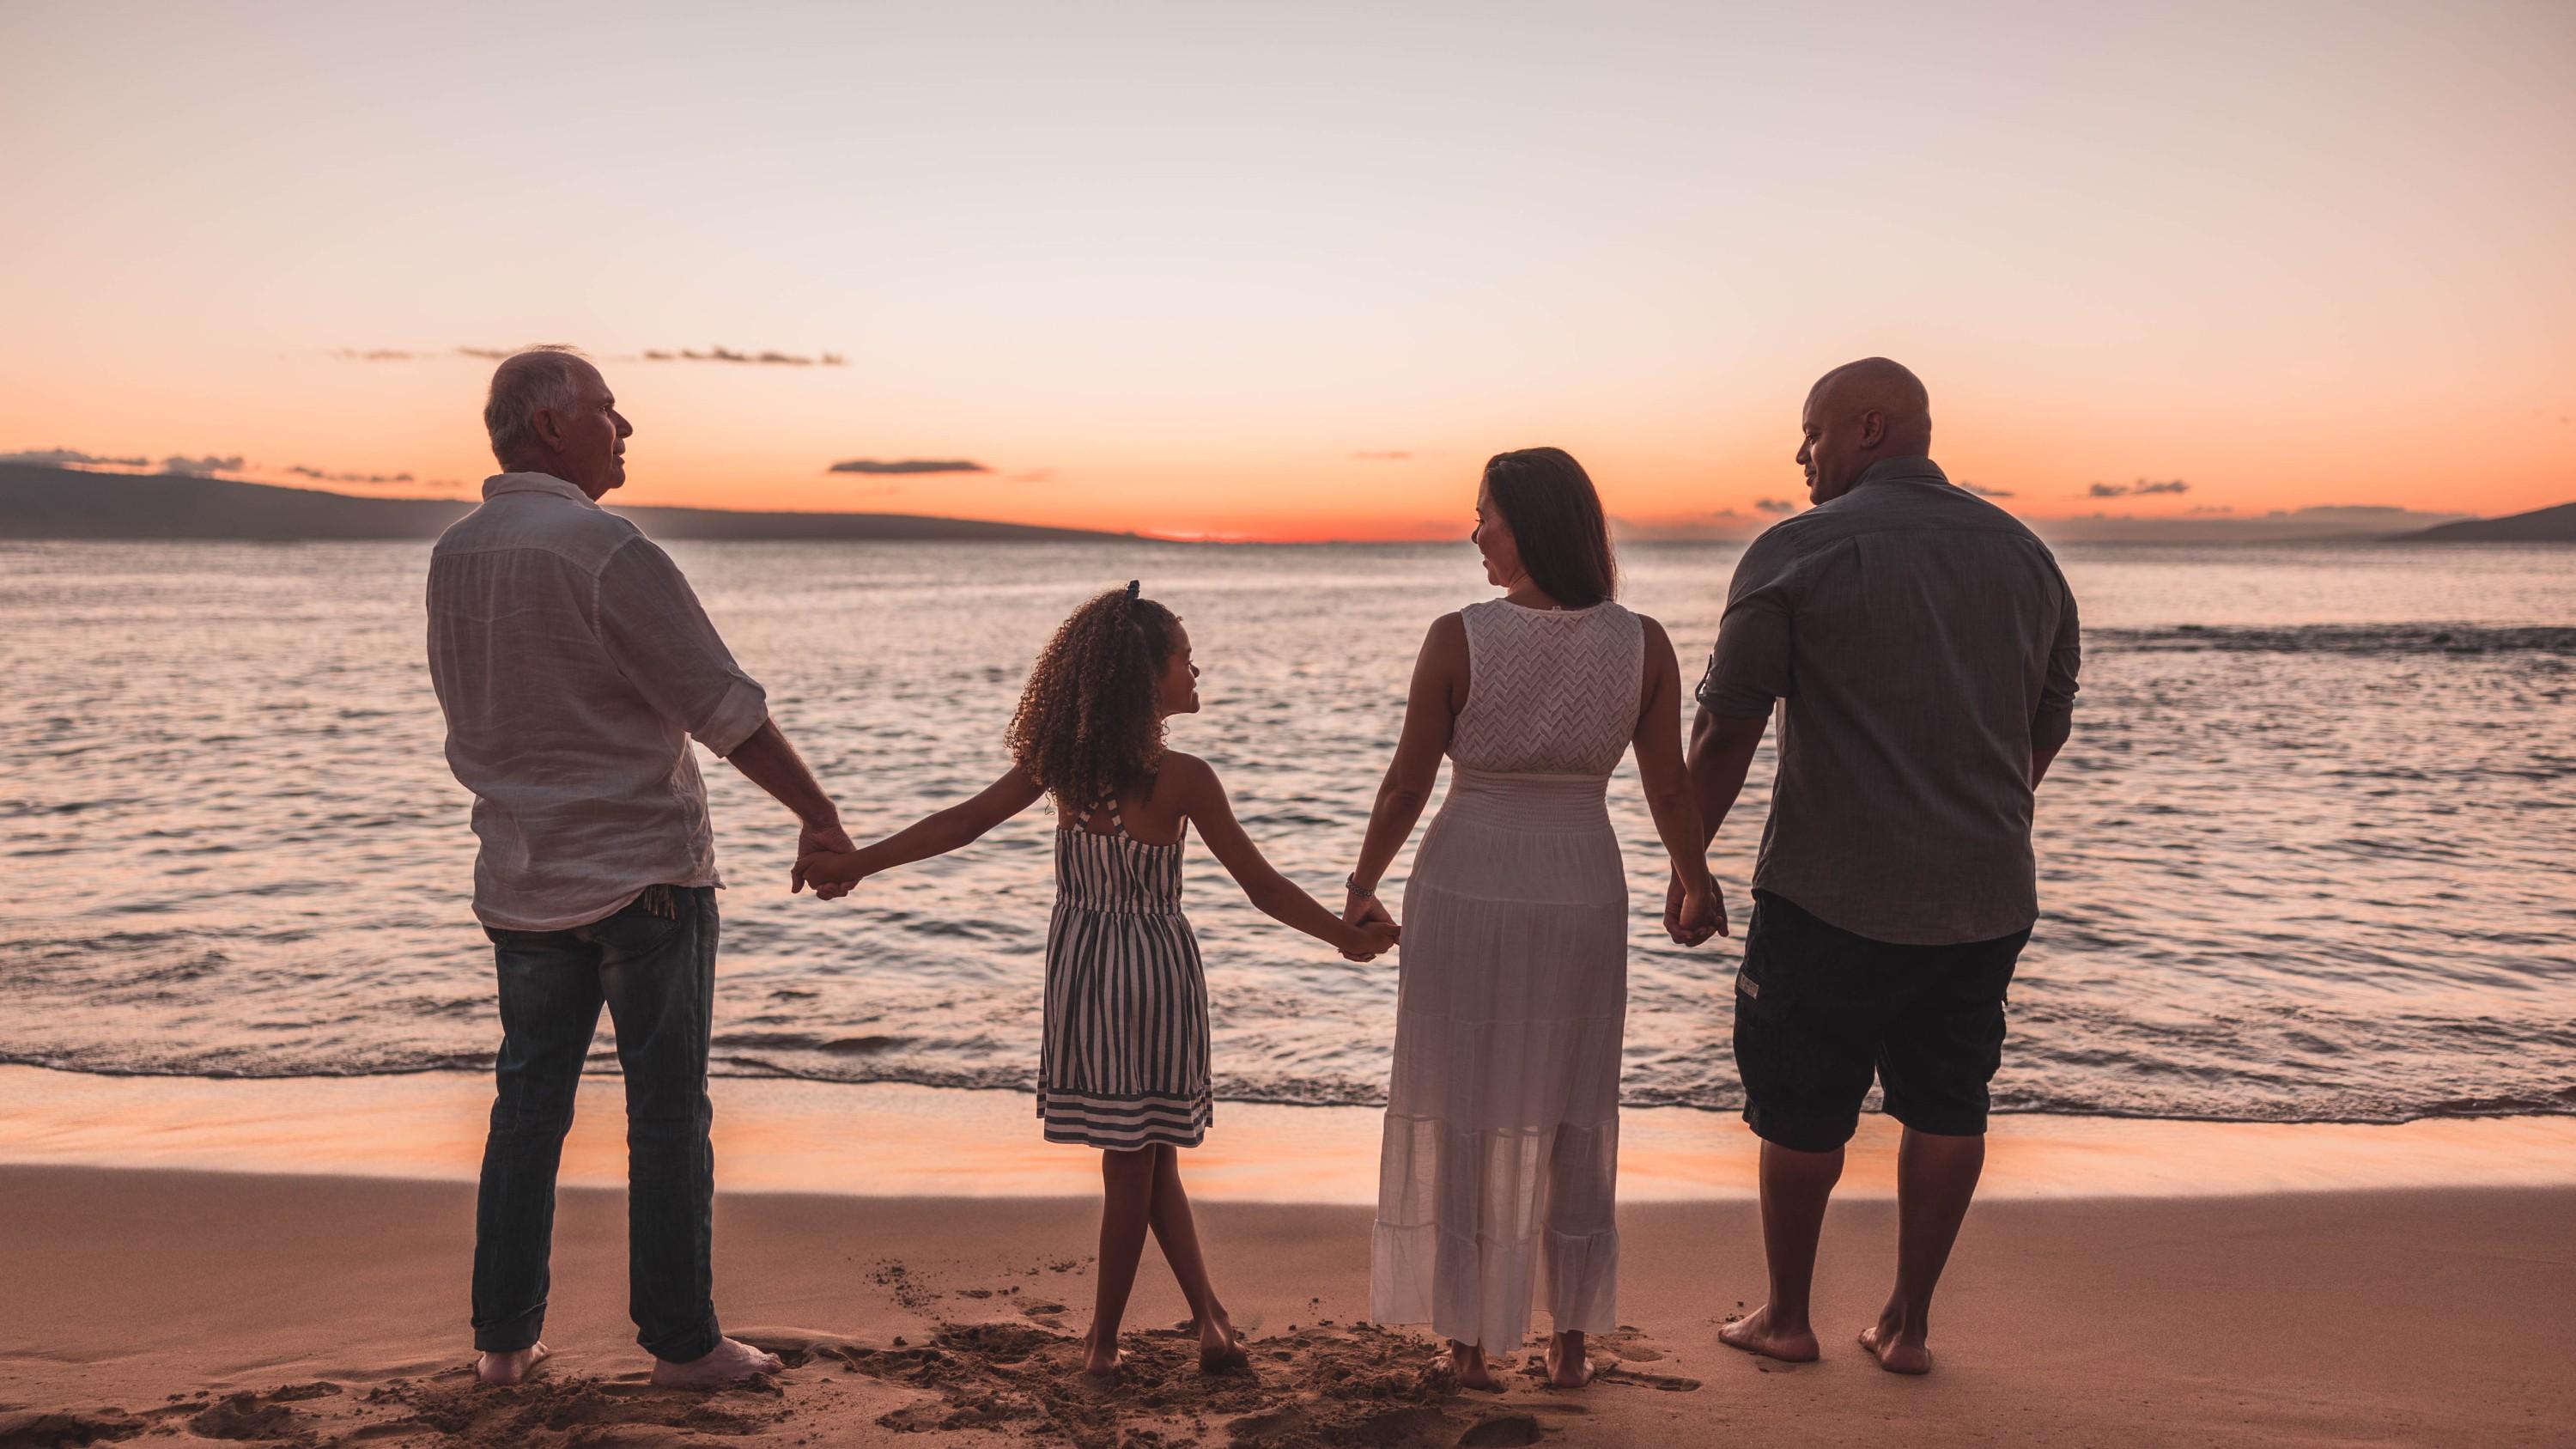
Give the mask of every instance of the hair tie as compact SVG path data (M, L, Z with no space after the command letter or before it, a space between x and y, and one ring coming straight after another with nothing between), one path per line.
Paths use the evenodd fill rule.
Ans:
M1138 601L1140 585L1140 581L1132 579L1126 587L1126 600L1131 606Z

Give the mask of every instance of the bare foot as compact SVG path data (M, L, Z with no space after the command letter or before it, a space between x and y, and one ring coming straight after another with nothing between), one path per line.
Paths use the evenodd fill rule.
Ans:
M1114 1331L1104 1341L1096 1329L1084 1336L1085 1352L1083 1372L1097 1378L1106 1378L1116 1375L1120 1366L1120 1355Z
M1489 1370L1483 1349L1452 1340L1450 1344L1450 1363L1464 1388L1497 1392L1502 1387Z
M1901 1333L1883 1322L1863 1330L1857 1340L1885 1370L1901 1374L1922 1375L1931 1371L1932 1359L1922 1337Z
M1210 1314L1208 1322L1197 1327L1200 1340L1199 1364L1203 1373L1219 1373L1248 1367L1249 1360L1242 1346L1244 1335L1231 1322L1221 1308Z
M784 1369L782 1361L775 1355L728 1337L721 1340L716 1348L696 1360L677 1362L657 1358L649 1380L656 1386L711 1390L723 1388Z
M485 1352L480 1354L475 1366L475 1374L479 1383L489 1386L505 1386L518 1384L532 1376L538 1366L551 1356L545 1345L541 1341L524 1349L508 1352Z
M1578 1330L1551 1335L1546 1348L1546 1363L1549 1381L1554 1387L1572 1389L1584 1388L1593 1378L1593 1369L1583 1352L1584 1334Z
M1793 1363L1813 1362L1820 1356L1820 1346L1811 1328L1803 1325L1787 1329L1773 1327L1768 1305L1743 1317L1729 1321L1720 1327L1718 1338L1727 1346L1751 1353Z

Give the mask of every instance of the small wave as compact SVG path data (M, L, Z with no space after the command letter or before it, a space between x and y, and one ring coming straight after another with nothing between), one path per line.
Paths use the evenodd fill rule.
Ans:
M2248 1103L2243 1109L2157 1110L2129 1101L2078 1093L2000 1091L1991 1109L1999 1116L2066 1116L2131 1120L2300 1125L2396 1125L2423 1119L2576 1116L2576 1087L2551 1091L2443 1097L2407 1102L2356 1100L2313 1103L2301 1110L2276 1101ZM820 1064L755 1056L717 1057L709 1076L732 1079L790 1079L854 1086L895 1084L955 1090L1033 1090L1033 1079L1023 1067L950 1067L868 1060L902 1042L898 1038L868 1037L827 1044L820 1051L863 1060ZM424 1053L414 1058L331 1066L102 1061L82 1053L0 1052L0 1066L27 1066L79 1075L223 1080L358 1079L440 1072L485 1073L493 1065L489 1053ZM1382 1089L1314 1078L1228 1080L1220 1075L1215 1096L1224 1103L1301 1107L1379 1109L1386 1104ZM1681 1108L1718 1114L1740 1110L1743 1096L1732 1090L1660 1090L1649 1087L1623 1092L1622 1105L1628 1109ZM587 1076L617 1077L616 1058L603 1049L588 1059Z
M2302 653L2377 655L2477 655L2515 653L2576 656L2576 628L2540 626L2507 627L2422 623L2374 625L2315 625L2272 627L2185 625L2161 628L2114 628L2085 630L2086 645L2142 652L2199 652Z

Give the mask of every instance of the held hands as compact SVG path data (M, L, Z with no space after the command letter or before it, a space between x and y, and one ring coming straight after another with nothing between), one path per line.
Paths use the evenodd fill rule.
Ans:
M856 847L838 821L825 824L805 823L800 832L797 858L791 870L791 893L798 893L811 884L818 899L833 900L847 894L863 876L852 868Z
M1343 915L1344 923L1359 931L1361 940L1357 948L1346 947L1343 951L1345 959L1364 963L1400 943L1400 930L1396 921L1373 892L1354 891L1349 896Z
M1713 889L1703 894L1688 890L1677 873L1668 885L1664 924L1670 938L1678 945L1695 948L1714 935L1731 935L1722 897Z

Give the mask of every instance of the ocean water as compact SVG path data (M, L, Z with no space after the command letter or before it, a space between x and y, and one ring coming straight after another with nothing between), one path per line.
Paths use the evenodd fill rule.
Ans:
M2040 794L2042 917L2017 978L1997 1102L2004 1110L2279 1121L2576 1111L2576 549L2352 544L2308 547L2078 546L2059 551L2088 624L2074 737ZM0 1060L96 1073L354 1075L484 1067L497 1040L488 947L468 912L472 841L422 660L425 544L262 545L0 544ZM1292 877L1334 900L1393 740L1413 649L1436 614L1489 595L1467 546L1221 548L1125 543L1072 546L681 544L671 550L862 837L968 794L1006 767L999 741L1028 658L1074 602L1134 576L1189 620L1207 712L1176 723L1174 743L1215 763L1252 835ZM727 767L706 760L726 889L716 1071L976 1087L1025 1086L1033 1075L1050 856L1043 808L956 855L877 879L837 904L786 894L793 822ZM1394 958L1358 965L1257 915L1194 842L1187 886L1210 977L1222 1098L1359 1105L1383 1100L1396 977ZM1728 1045L1739 938L1684 952L1660 936L1661 859L1630 768L1611 787L1635 900L1625 1095L1631 1103L1731 1108L1741 1101ZM1667 544L1627 550L1628 602L1666 621L1691 677L1712 638L1735 547ZM1739 926L1772 768L1768 743L1714 857ZM604 1021L593 1064L615 1070Z

